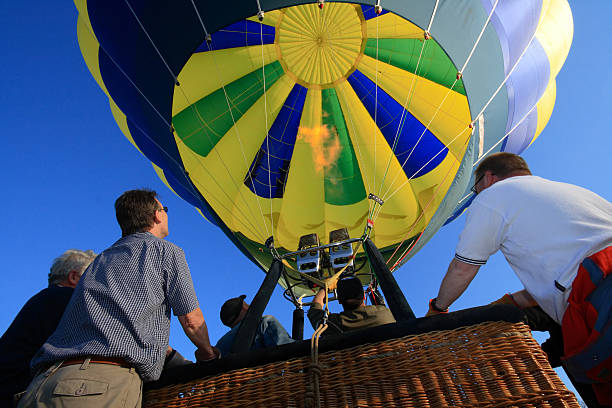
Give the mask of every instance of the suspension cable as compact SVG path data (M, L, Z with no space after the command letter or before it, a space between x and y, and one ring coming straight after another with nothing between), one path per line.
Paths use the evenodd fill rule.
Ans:
M355 125L352 118L353 115L350 114L350 104L347 103L346 106L348 114L349 121L354 135L357 131ZM361 147L358 141L351 138L351 142L356 142L356 144L360 159L361 163L365 161L364 155L361 151ZM365 182L367 191L372 191L371 188L370 179L367 172L365 172L365 176L363 179ZM346 94L342 86L337 87L340 91L344 100L347 101Z
M184 174L188 177L188 173L182 168L182 164L180 163L164 148L141 127L136 122L132 121L131 123L152 143L172 162L179 168L183 169ZM145 100L149 101L142 92L125 72L105 49L100 45L99 45L102 50L113 63ZM189 184L186 192L197 201L201 201L201 197L198 192L194 188L192 184ZM198 188L204 191L207 195L212 197L212 195L203 184L196 179L188 179L198 186ZM241 214L244 218L244 223L245 227L249 227L250 232L254 235L258 233L250 223L248 218ZM228 212L231 212L222 202L218 200L218 205ZM154 109L159 116L163 118L163 115L149 102L153 111Z
M128 0L124 0L136 20L144 33L173 78L179 90L203 126L209 129L211 132L216 133L206 122L200 113L198 108L191 101L185 92L183 88L181 88L177 78L172 71L144 25L140 20L138 16L130 5ZM238 193L241 197L246 208L252 217L254 216L248 203L242 194L240 186L234 179L229 169L217 150L214 150L216 154L226 171L229 177L232 181ZM223 192L225 193L225 189L218 183L198 156L193 156L198 159L197 161L200 165ZM222 85L228 108L231 117L235 128L236 123L234 119L228 96L223 85ZM210 52L210 46L211 38L205 28L204 30L207 44ZM210 136L210 134L206 133L209 141L213 146L214 144ZM266 238L259 231L259 235L262 240ZM233 199L226 193L228 199L231 203ZM242 148L242 142L237 134L240 143ZM265 225L265 219L262 213L262 217ZM217 73L219 74L218 66ZM241 210L237 207L240 212ZM214 62L214 54L213 59Z
M373 170L374 188L376 191L376 187L377 153L377 134L378 124L377 120L378 108L378 77L379 55L379 15L377 12L376 19L376 55L375 78L375 95L374 118L373 139L374 157ZM371 219L374 212L376 208L376 202L374 201L370 208L370 200L368 200L369 209L369 213L368 218ZM381 2L377 1L375 11L376 12L381 9L380 3Z
M390 167L391 162L395 152L399 138L400 131L403 127L404 118L409 108L412 101L412 98L416 89L416 83L419 78L419 74L420 66L425 47L428 42L431 38L431 29L440 0L436 0L428 26L426 31L424 31L424 39L422 43L414 74L411 79L409 90L406 96L397 129L395 135L392 147L383 176L380 184L380 188L377 194L380 195Z
M520 126L523 122L534 110L542 99L544 95L542 95L533 105L510 130L505 133L497 142L473 163L472 167L474 167L501 143L514 132L514 130ZM489 100L481 110L477 116L476 114L476 120L481 116L510 76L519 63L535 37L536 33L535 31L527 45L509 72ZM461 199L458 204L460 204L472 195L468 194ZM402 261L407 254L407 251L396 263L394 267Z
M270 225L271 229L270 236L274 237L274 218L272 194L271 174L272 170L270 164L270 158L271 154L269 142L270 138L269 129L266 84L265 65L265 61L263 41L263 25L264 13L261 8L260 1L256 0L258 11L258 16L260 23L260 35L262 66L263 89L264 103L265 130L266 134L265 142L266 140L268 181L270 209Z
M446 93L443 99L436 109L432 117L426 125L417 142L413 147L401 166L403 168L422 139L423 136L426 132L431 124L438 114L457 82L462 78L462 74L470 61L487 27L498 4L499 0L496 0L473 46L461 69L459 70L453 83ZM445 149L450 149L449 146L455 141L457 137L465 132L465 129L451 141L448 145L443 143L445 147L423 166L408 179L407 181L412 180L417 173L419 172ZM387 200L394 194L388 195L400 174L399 172L398 172L383 195L383 200ZM472 126L473 121L469 123ZM405 181L401 186L405 185Z
M102 44L98 42L99 47L128 81L132 86L142 97L167 126L169 130L173 133L174 129L170 122L165 118L132 79L106 49ZM188 173L184 170L183 165L176 160L168 151L161 146L146 132L142 128L132 121L136 127L140 130L145 137L150 141L172 161L179 167L183 169L184 173L188 176ZM260 235L255 226L251 223L249 218L239 209L240 215L244 218L243 225L252 227L251 232L255 235ZM192 182L196 184L201 188L209 193L205 186L197 180L189 178ZM211 179L217 184L220 189L226 196L230 202L232 200L218 183L211 175ZM194 192L188 192L198 201L200 201L200 196ZM86 25L89 32L95 39L95 35L88 24ZM211 174L198 159L198 162L209 175ZM229 211L221 202L219 199L217 202L220 206ZM183 140L179 138L179 141L184 144ZM193 185L189 187L193 189Z
M404 243L406 240L410 238L413 231L421 220L425 217L426 212L441 192L441 189L451 172L452 168L453 167L449 167L444 177L435 189L434 193L425 206L419 215L419 217L413 223L411 227L407 233L403 241L397 246L392 255L388 258L387 265L391 262L391 260ZM391 268L393 271L395 268L405 257L412 249L416 243L416 241L406 249L394 264ZM422 236L422 232L417 240Z
M543 94L538 100L522 118L503 136L486 152L477 160L476 160L472 166L473 168L482 160L504 140L519 126L522 124L522 123L531 113L537 106L543 97ZM405 252L403 256L393 265L392 270L403 260L407 253ZM465 201L468 197L472 196L472 192L462 198L458 203L458 205ZM412 248L409 248L408 251L409 252ZM392 256L396 253L394 252Z
M234 132L239 144L244 165L248 168L249 166L244 149L243 145L233 112L229 96L221 78L221 74L211 45L212 43L212 37L208 32L197 8L193 0L190 1L203 31L205 35L207 47L214 65L218 81L223 91L230 116L232 120ZM234 183L245 205L250 211L250 206L243 195L240 186L235 181L226 165L224 160L220 156L219 152L217 150L216 152L230 178ZM258 198L255 199L262 221L262 223L266 231L266 235L261 239L265 239L271 235L262 209L261 204ZM251 176L250 180L253 191L255 191L254 181ZM198 110L198 116L203 123L204 121ZM265 95L265 72L264 74L264 97ZM186 100L193 106L188 99Z

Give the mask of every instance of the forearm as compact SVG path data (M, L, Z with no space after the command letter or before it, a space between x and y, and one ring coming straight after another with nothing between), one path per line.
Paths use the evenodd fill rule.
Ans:
M436 306L441 309L446 309L466 290L478 271L480 266L472 265L453 259L450 263L446 274L441 284L436 300Z
M317 304L323 308L325 297L325 289L323 288L321 288L313 298L312 303Z
M207 351L212 350L212 348L209 337L207 326L200 308L198 308L186 315L178 316L179 321L181 324L186 335L192 342L195 345L200 349L207 350Z

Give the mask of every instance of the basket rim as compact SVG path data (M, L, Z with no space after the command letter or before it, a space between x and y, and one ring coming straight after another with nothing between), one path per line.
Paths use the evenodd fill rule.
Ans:
M507 305L488 305L458 311L442 315L418 318L349 332L338 335L322 336L319 342L319 353L350 348L408 336L428 333L434 331L445 331L490 322L525 323L525 316L520 309ZM303 357L310 355L310 339L271 348L250 351L246 353L234 354L212 362L191 364L166 370L158 381L144 383L144 391L159 389L164 387L188 382L208 376L221 374L233 370L256 367L261 365Z

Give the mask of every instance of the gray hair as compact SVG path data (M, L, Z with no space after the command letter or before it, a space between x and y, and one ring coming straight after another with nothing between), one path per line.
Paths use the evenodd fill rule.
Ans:
M59 284L68 278L69 273L72 271L77 271L81 275L97 255L97 254L90 250L83 251L75 249L69 249L53 261L48 278L49 285Z

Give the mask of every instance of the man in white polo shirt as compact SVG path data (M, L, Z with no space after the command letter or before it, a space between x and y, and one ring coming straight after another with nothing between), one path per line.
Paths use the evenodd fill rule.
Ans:
M612 318L612 281L609 277L612 273L612 204L589 190L573 185L551 181L532 175L525 161L519 156L509 153L497 153L483 160L476 170L473 190L477 195L468 210L464 229L460 236L455 255L443 280L437 297L431 300L428 315L447 312L448 308L465 290L480 268L492 254L500 250L524 286L525 290L504 296L503 300L522 308L538 305L562 327L566 367L580 382L592 382L600 404L612 405L612 332L609 328Z

